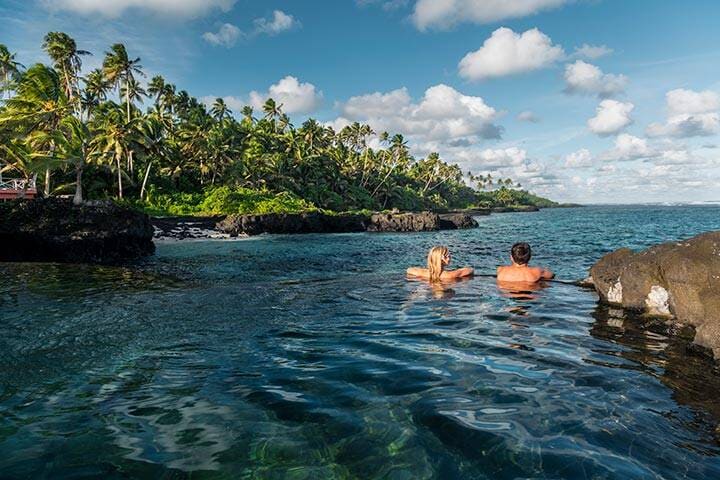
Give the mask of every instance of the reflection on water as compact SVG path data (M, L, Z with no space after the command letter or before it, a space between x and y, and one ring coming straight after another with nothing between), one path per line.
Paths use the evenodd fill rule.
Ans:
M567 279L582 277L587 258L567 255L578 238L565 244L541 244L541 232L554 238L587 234L577 224L596 226L607 210L587 209L577 221L570 211L548 211L535 215L486 217L478 230L416 235L310 235L302 237L266 237L249 241L180 243L160 246L157 257L131 267L102 267L13 264L0 266L0 308L0 478L9 478L432 478L619 478L720 478L720 445L714 430L720 422L720 371L704 357L689 354L688 332L671 335L662 323L598 305L594 293L561 283L508 288L485 276L446 285L404 280L401 273L435 243L449 244L461 262L489 272L505 257L509 234L536 242L542 263L554 266ZM703 210L671 216L699 229L720 217ZM609 240L594 233L600 249L610 249ZM633 228L650 215L627 217ZM665 218L668 235L680 227Z

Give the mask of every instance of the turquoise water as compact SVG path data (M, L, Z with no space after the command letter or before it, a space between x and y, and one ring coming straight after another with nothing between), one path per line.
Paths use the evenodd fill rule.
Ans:
M686 354L687 341L647 326L647 321L598 305L595 293L559 282L533 292L502 292L488 276L437 288L404 279L403 271L409 264L421 264L429 246L447 243L457 263L473 265L481 273L492 273L515 240L532 242L538 263L552 267L564 281L582 278L598 256L621 246L639 247L720 228L720 207L592 207L479 217L479 229L419 234L363 234L268 236L236 241L211 241L159 244L155 258L127 267L0 264L0 478L389 478L393 479L458 478L720 479L720 444L715 429L720 421L720 373L706 359Z

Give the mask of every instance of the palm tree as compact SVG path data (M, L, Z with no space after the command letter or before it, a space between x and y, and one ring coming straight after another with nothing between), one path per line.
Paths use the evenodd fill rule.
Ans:
M135 80L135 75L145 76L139 63L141 58L136 58L132 61L128 56L125 46L121 42L111 46L110 52L106 52L103 64L103 72L108 82L118 88L125 84L124 93L125 97L127 122L129 123L131 119L131 100L130 96L131 88L126 87Z
M212 116L216 121L221 122L228 116L232 114L232 113L223 98L216 98L216 99L211 108L210 112Z
M60 128L62 134L58 135L57 146L57 155L58 159L74 167L75 171L75 191L73 202L76 206L82 204L83 200L82 177L90 152L91 133L86 123L73 116L67 116L61 121Z
M0 178L5 171L13 171L19 174L23 178L26 189L30 183L30 180L36 177L38 172L47 167L43 157L33 152L32 147L25 142L19 139L14 139L8 142L0 144L0 150L5 158L6 163L0 170ZM25 190L20 195L24 196Z
M107 99L107 94L111 87L106 81L102 71L99 69L94 69L84 79L85 87L82 92L81 105L84 109L86 114L86 119L89 120L94 109Z
M114 104L110 104L107 112L102 112L101 118L95 118L97 134L92 141L92 148L101 161L105 160L111 168L115 168L117 176L118 198L123 199L123 171L121 161L123 157L128 158L137 138L136 122L132 118L129 122L125 121L121 108Z
M0 85L0 92L4 98L4 93L11 90L11 80L17 79L20 73L20 69L24 67L19 62L15 61L15 54L11 54L8 49L4 44L0 44L0 74L2 77L2 85Z
M6 107L0 116L0 126L5 126L20 132L27 136L35 135L35 147L49 157L53 157L56 146L54 134L61 120L70 113L70 105L58 74L55 70L41 64L36 64L23 74L17 85L15 96L5 101ZM50 196L50 167L45 170L44 195Z
M75 40L65 33L61 32L49 32L44 39L43 48L51 59L53 63L53 67L61 74L63 86L67 97L71 103L75 104L76 100L75 91L79 88L77 87L79 73L82 67L82 63L81 56L87 55L91 55L90 51L78 50L76 44Z
M274 99L270 98L266 100L263 106L263 110L265 114L264 119L269 121L272 125L273 133L277 133L276 118L279 118L282 114L282 104L277 104Z

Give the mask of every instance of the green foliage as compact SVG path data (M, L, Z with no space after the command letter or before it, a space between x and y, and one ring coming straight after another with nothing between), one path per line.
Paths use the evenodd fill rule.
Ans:
M258 191L240 187L236 188L223 186L196 193L157 193L151 189L145 202L134 201L131 205L141 208L151 215L160 216L209 215L220 215L229 214L298 213L318 210L316 206L288 192L275 193L267 191Z
M216 99L210 108L159 76L152 77L145 91L138 79L145 76L139 58L132 57L122 43L112 45L104 55L101 68L81 75L82 57L90 53L80 49L73 39L62 32L49 32L43 44L53 66L37 64L24 71L13 55L0 44L0 93L9 95L0 105L0 145L8 145L4 167L26 178L41 178L47 196L74 184L76 202L86 198L117 198L156 214L189 215L239 213L290 212L314 210L344 211L401 209L406 211L460 209L473 206L520 205L550 206L554 203L523 191L510 179L493 179L491 175L475 175L443 160L437 152L416 159L402 133L374 132L371 126L356 122L337 131L310 118L296 128L277 102L269 98L257 113L250 106L234 113L222 99ZM371 148L372 138L378 139L382 147ZM148 104L145 112L138 106Z

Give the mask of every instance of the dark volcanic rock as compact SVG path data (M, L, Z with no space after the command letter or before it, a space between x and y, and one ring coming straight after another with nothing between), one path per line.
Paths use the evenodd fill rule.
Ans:
M153 232L148 216L128 208L121 207L111 202L95 202L75 207L69 200L51 199L22 200L0 203L0 261L49 261L79 263L112 263L139 258L154 253Z
M478 228L478 223L470 215L462 213L439 214L440 228L441 230L460 229Z
M525 206L501 207L492 207L491 211L494 213L501 213L524 212L536 212L540 210L540 208L536 206L529 205Z
M440 219L438 214L427 212L420 212L418 213L378 213L371 215L367 230L371 232L410 232L435 231L440 229Z
M349 214L331 215L314 212L299 214L278 214L232 215L217 223L217 230L232 236L243 235L255 235L264 233L279 234L314 233L371 232L414 232L477 227L477 223L467 214L446 214L440 215L428 212L408 213L377 213L370 216Z
M712 349L716 358L720 360L720 232L710 232L685 241L662 244L637 253L627 249L621 249L602 257L590 270L597 291L603 301L654 315L665 316L696 328L695 342L700 345Z
M297 214L275 214L231 215L217 224L217 230L235 236L242 234L255 235L264 233L281 234L310 233L326 233L357 232L366 231L366 217L359 215L330 215L314 212Z

